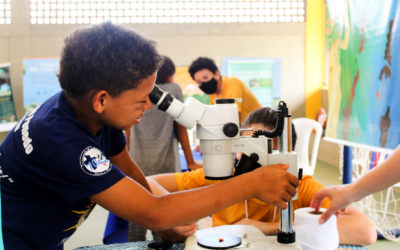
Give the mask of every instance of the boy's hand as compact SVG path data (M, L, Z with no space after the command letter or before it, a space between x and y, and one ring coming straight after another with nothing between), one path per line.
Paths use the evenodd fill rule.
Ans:
M162 240L174 242L184 242L186 238L194 234L198 228L198 224L187 224L182 226L178 226L168 230L162 231L157 232L157 234Z
M296 194L296 189L299 184L298 178L286 171L288 169L288 165L280 164L275 164L277 165L264 166L253 171L251 173L255 179L252 183L258 198L272 205L276 206L281 209L286 209L287 205L286 202L290 201L292 197Z

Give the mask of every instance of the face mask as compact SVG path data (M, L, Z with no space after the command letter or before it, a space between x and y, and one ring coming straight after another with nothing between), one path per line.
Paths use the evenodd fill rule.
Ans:
M213 77L210 81L201 83L201 84L199 88L204 92L207 94L212 94L216 93L217 87L217 83L218 83L216 79L214 78Z

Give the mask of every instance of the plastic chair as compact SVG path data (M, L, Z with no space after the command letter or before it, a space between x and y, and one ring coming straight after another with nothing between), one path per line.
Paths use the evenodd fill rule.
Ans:
M322 125L316 121L308 118L297 118L292 120L294 124L297 136L297 140L294 151L296 151L298 155L298 162L299 166L303 168L303 175L313 175L314 173L318 152L319 146L322 133ZM309 161L309 145L311 134L314 130L316 131L314 139L313 148L311 154L311 161Z

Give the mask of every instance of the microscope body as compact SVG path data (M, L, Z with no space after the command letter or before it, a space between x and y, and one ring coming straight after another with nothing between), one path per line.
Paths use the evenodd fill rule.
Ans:
M196 135L200 142L200 148L202 155L204 172L207 179L213 179L217 180L226 179L232 177L234 164L233 151L232 149L234 142L240 139L238 111L233 99L229 100L226 100L225 103L221 103L217 100L216 105L207 105L203 117L198 122L196 126Z
M175 121L189 129L196 127L196 135L200 142L200 148L203 160L203 167L206 179L221 180L251 171L263 165L282 164L289 164L288 171L296 176L298 175L297 162L297 154L292 150L291 133L291 118L287 111L286 104L282 102L284 104L283 117L278 118L279 128L271 132L263 131L258 134L254 133L252 137L248 136L240 136L240 129L238 111L234 99L217 99L215 105L206 105L193 98L189 98L183 103L176 99L168 93L160 89L156 84L150 96L151 101L158 106L159 109L166 112L174 117ZM293 220L293 214L291 202L288 202L288 208L284 210L280 210L280 225L278 233L278 246L280 243L287 248L293 246L297 249L299 249L295 242L295 234L292 228ZM272 138L280 135L280 150L273 150ZM242 153L242 156L234 172L234 153Z

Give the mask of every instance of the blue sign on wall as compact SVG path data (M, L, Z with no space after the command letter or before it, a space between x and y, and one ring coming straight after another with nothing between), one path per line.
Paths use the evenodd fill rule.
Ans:
M10 65L9 63L5 64L0 64L0 124L14 122L17 120L12 90L9 71Z
M241 58L230 57L222 59L221 74L230 77L236 77L245 83L250 89L256 97L262 106L269 107L274 107L274 100L278 100L280 97L280 87L281 83L280 74L280 59L276 58Z
M24 107L25 113L27 113L42 103L50 97L61 90L61 88L57 76L59 69L59 58L41 58L37 59L23 59L24 68L23 85Z

